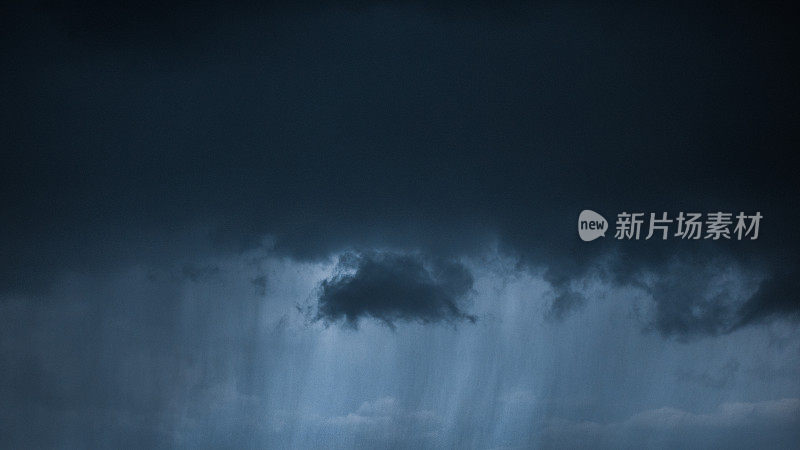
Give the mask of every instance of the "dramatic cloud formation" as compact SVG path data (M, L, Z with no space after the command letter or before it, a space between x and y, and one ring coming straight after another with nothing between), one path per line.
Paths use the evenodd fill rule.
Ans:
M700 264L687 261L674 261L662 269L660 273L651 275L655 278L646 288L657 305L651 320L652 326L665 336L677 336L684 339L705 335L714 335L732 331L742 320L741 309L746 301L750 300L763 282L758 275L745 271L734 262L723 260L712 260Z
M576 444L601 441L611 448L739 443L707 429L741 430L741 435L773 437L775 446L798 447L793 402L783 416L766 412L777 399L800 399L800 274L796 167L790 163L800 141L799 37L794 11L779 4L533 2L505 3L353 2L284 6L259 2L42 2L0 6L0 212L0 441L12 447L465 448L568 446L572 426L604 430ZM613 235L583 243L574 229L578 213L588 207L613 224L618 212L760 212L763 216L758 241L616 240ZM722 421L726 402L754 405L752 423L739 411L732 422ZM641 413L675 428L639 427ZM564 420L566 433L541 434L552 420Z
M8 12L3 59L14 69L2 72L2 97L7 99L2 118L6 163L0 169L0 200L7 215L0 228L2 292L41 293L64 271L96 272L134 264L170 264L173 259L234 253L263 245L303 262L324 259L353 247L413 249L442 259L477 254L496 244L532 269L546 268L548 279L562 295L553 304L552 317L565 317L586 303L568 287L610 253L620 262L604 269L622 284L644 271L660 271L674 256L706 266L721 258L763 272L771 281L742 313L739 326L797 317L800 304L795 290L777 286L800 275L792 250L798 247L799 212L785 201L799 194L791 165L779 163L799 138L793 111L797 102L794 26L779 9L744 8L723 14L708 8L641 7L517 6L508 11L486 4L461 12L449 6L426 9L408 3L339 7L177 6L167 12L159 5L72 8L47 3L37 7L16 6ZM578 241L573 225L579 210L589 207L608 215L623 211L760 211L765 216L758 242L617 242L609 237L588 244ZM731 326L708 318L697 333L713 333Z
M476 318L462 311L460 304L472 287L473 279L468 270L458 263L439 260L426 260L419 255L384 252L347 253L339 258L335 275L321 282L317 318L332 322L344 319L349 325L356 327L361 317L373 317L392 327L397 320L428 322L464 320L475 322Z

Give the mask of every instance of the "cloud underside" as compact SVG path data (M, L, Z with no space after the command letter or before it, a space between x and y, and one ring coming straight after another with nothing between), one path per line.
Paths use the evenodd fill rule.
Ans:
M447 321L464 321L475 322L476 317L463 311L461 305L472 287L473 279L468 270L460 263L438 260L426 260L418 254L400 254L386 252L349 253L340 257L333 276L321 282L319 289L318 308L315 319L330 322L343 321L356 328L360 319L370 316L392 327L398 321L418 321L424 323Z
M748 326L767 323L777 320L797 321L800 311L797 306L800 283L794 272L765 270L764 266L743 264L734 257L706 255L702 257L676 253L662 262L653 262L632 267L621 261L618 255L599 257L593 269L572 273L561 279L545 273L545 279L551 282L553 296L545 316L552 320L562 320L577 312L598 295L579 287L593 277L599 277L609 286L633 288L643 303L631 305L632 311L646 322L646 329L655 331L664 337L685 340L727 334Z

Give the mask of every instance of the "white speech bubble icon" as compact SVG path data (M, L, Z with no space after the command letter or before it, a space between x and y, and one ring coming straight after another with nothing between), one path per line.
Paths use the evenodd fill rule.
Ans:
M578 232L581 239L586 242L595 240L599 237L604 237L608 227L608 223L603 216L591 210L583 210L580 214L578 220Z

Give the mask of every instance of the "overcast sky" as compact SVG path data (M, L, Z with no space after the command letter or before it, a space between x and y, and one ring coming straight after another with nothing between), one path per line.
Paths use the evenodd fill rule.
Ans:
M798 29L791 10L774 6L545 2L541 4L358 2L287 7L201 2L115 6L74 2L34 2L0 9L0 211L0 443L11 447L284 448L795 448L800 445L800 289L798 185L793 157L800 141ZM617 240L611 235L588 243L579 240L575 224L582 209L598 210L613 226L618 212L762 214L758 240Z

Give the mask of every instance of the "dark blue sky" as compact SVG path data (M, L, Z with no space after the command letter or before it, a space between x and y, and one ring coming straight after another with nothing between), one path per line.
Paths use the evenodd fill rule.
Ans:
M800 444L800 355L796 171L791 158L798 145L798 29L788 6L555 2L536 4L349 2L326 6L193 3L104 5L71 1L6 5L0 13L0 150L0 206L0 442L19 447L457 447L461 448L688 447L792 448ZM762 212L759 240L661 241L578 240L574 222L582 209L598 210L613 222L617 212Z

